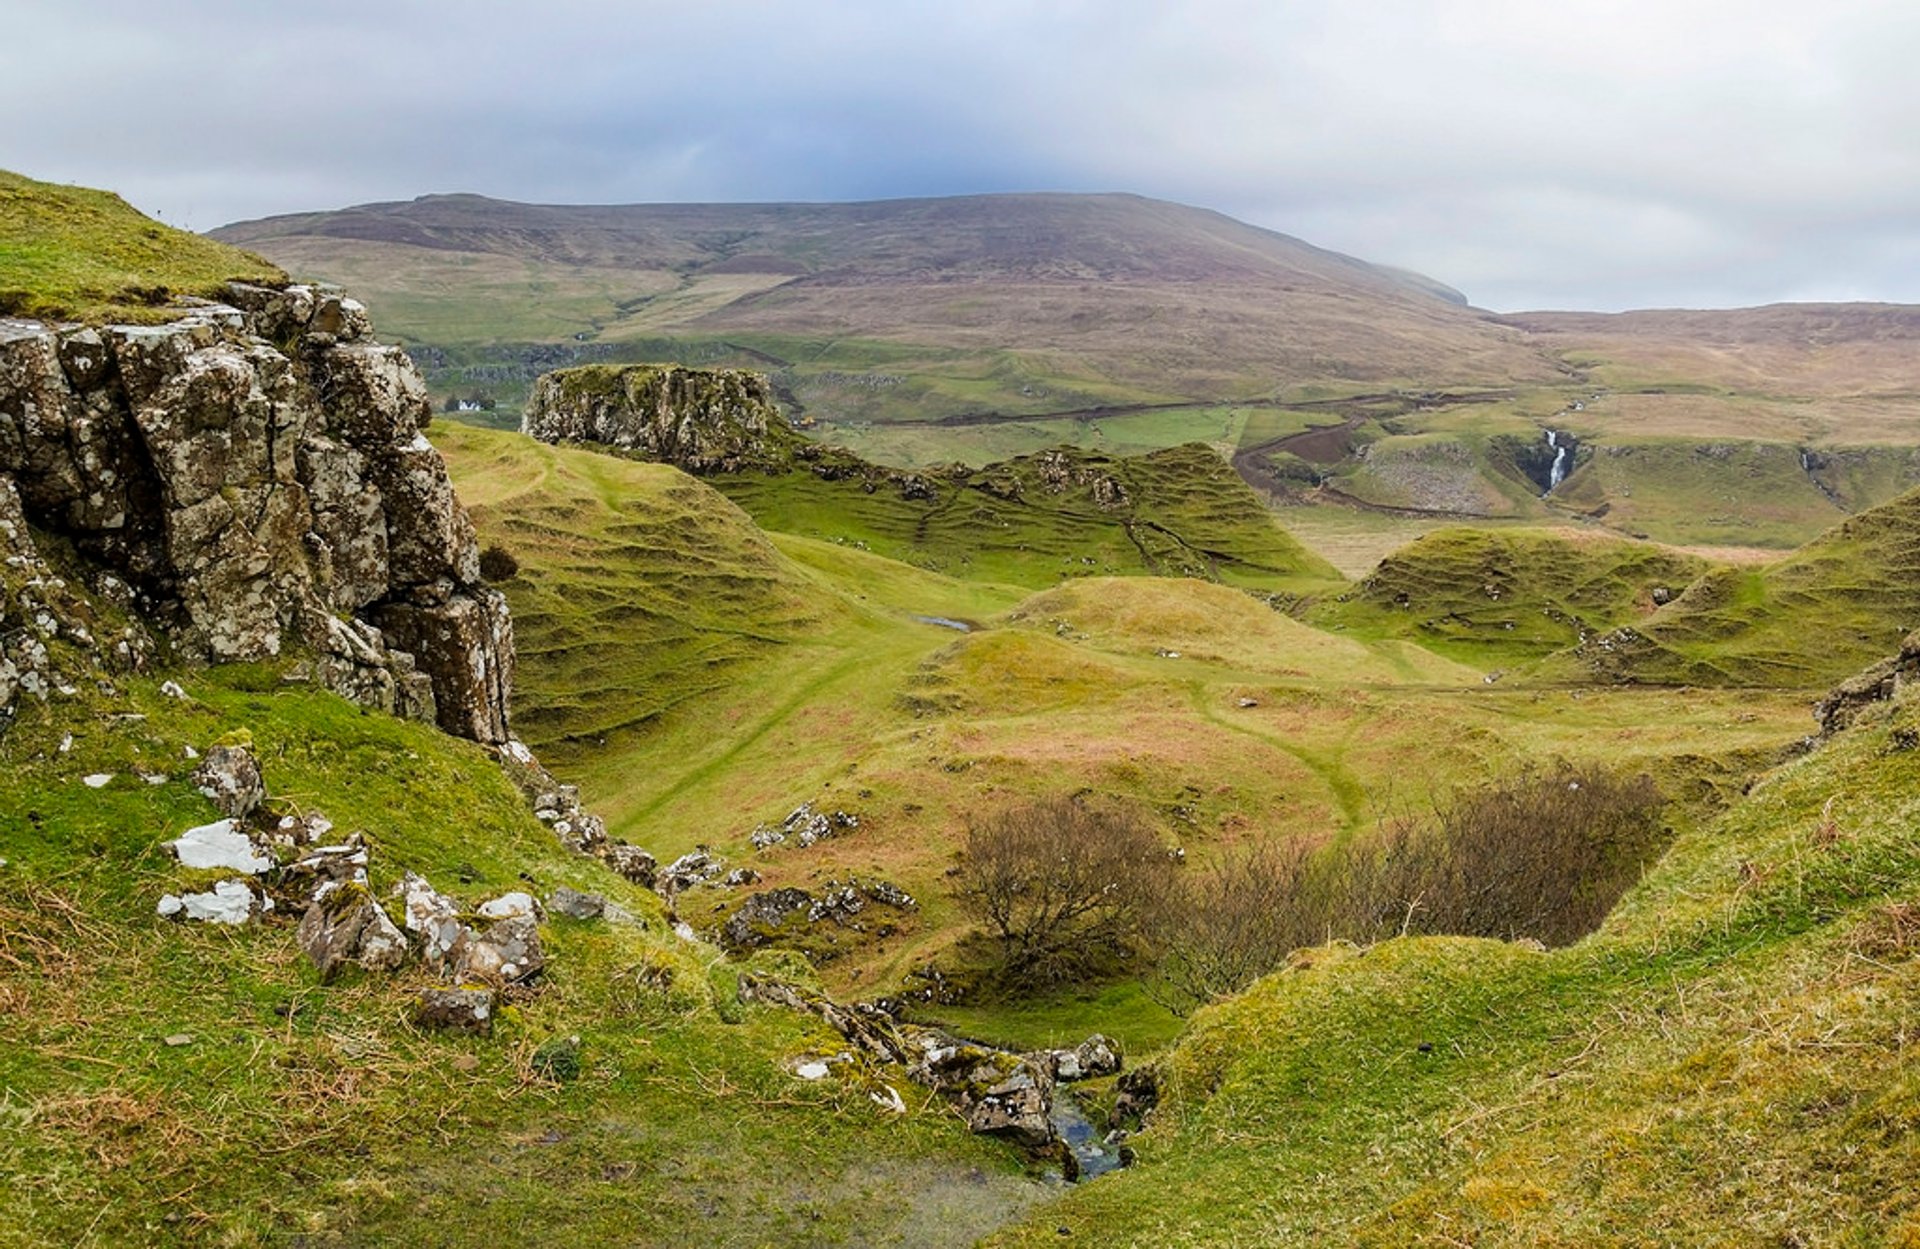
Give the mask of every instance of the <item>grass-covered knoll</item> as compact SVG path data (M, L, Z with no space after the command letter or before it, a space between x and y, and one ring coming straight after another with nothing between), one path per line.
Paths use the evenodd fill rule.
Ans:
M1719 570L1695 583L1679 598L1633 628L1632 635L1608 637L1589 644L1564 662L1607 679L1693 685L1821 687L1891 652L1920 617L1920 492L1912 492L1840 523L1815 541L1774 563L1757 568Z
M286 275L275 266L237 248L154 222L109 192L43 183L0 169L0 314L82 320L148 321L167 317L163 306L176 296L215 297L230 280L284 281Z
M29 708L0 742L0 1087L6 1090L0 1130L0 1244L367 1243L499 1244L513 1227L564 1243L966 1243L1039 1194L1007 1152L970 1137L939 1107L896 1117L876 1109L858 1082L801 1082L786 1070L795 1056L838 1051L839 1039L786 1012L736 1007L732 968L668 933L659 900L562 848L484 751L422 726L363 711L329 695L282 688L277 671L243 668L178 674L188 699L163 695L158 676L132 683L126 702L84 699ZM489 1039L424 1034L409 1022L419 968L320 985L287 920L237 930L165 921L153 913L160 895L207 879L176 864L160 843L216 815L191 782L186 750L245 729L275 798L367 834L376 896L412 869L469 907L513 888L543 894L562 884L606 894L638 923L552 919L541 930L550 965L538 992L514 994ZM545 1041L580 1036L580 1077L567 1083L542 1077L531 1056ZM114 776L102 789L81 783L94 772Z
M1058 1243L1060 1226L1125 1245L1256 1243L1476 1244L1613 1243L1640 1230L1662 1243L1900 1244L1920 1233L1920 1176L1911 1021L1920 1003L1920 837L1920 755L1892 747L1893 730L1916 723L1913 707L1775 772L1722 818L1683 837L1594 937L1553 953L1489 942L1431 938L1308 951L1245 995L1202 1014L1163 1063L1165 1100L1134 1169L1078 1190L996 1244Z
M867 489L860 479L826 480L804 471L776 475L742 474L712 480L768 530L859 544L879 554L963 579L1044 587L1073 576L1115 574L1195 576L1264 589L1299 591L1336 584L1340 575L1293 540L1217 453L1197 443L1128 459L1062 448L970 471L928 474L934 498L906 498L898 488Z
M784 557L747 516L718 493L671 467L541 444L523 436L449 424L436 427L433 436L456 476L461 494L487 541L505 546L521 564L521 574L506 587L512 599L520 669L514 712L516 728L538 750L558 750L562 759L605 740L642 730L675 708L724 691L777 650L847 620L849 608Z
M1677 595L1710 567L1704 560L1672 549L1586 530L1480 529L1457 527L1429 532L1391 554L1351 590L1316 607L1311 616L1317 624L1345 627L1369 636L1405 637L1446 654L1482 662L1537 658L1598 633L1643 619L1668 597Z

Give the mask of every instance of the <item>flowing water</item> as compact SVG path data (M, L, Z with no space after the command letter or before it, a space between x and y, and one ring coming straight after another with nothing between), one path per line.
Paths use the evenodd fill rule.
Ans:
M1078 1181L1083 1183L1119 1168L1121 1163L1117 1148L1105 1144L1101 1135L1085 1114L1076 1097L1066 1089L1058 1089L1053 1098L1050 1117L1061 1138L1066 1142L1078 1163L1080 1172Z
M1567 463L1572 446L1571 438L1565 445L1560 442L1558 431L1547 429L1545 433L1547 444L1555 453L1549 472L1549 484L1545 493L1550 493L1561 484L1567 474Z

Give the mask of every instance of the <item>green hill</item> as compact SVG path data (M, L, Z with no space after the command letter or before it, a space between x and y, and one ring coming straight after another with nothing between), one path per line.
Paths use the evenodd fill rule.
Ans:
M145 321L166 315L158 309L176 296L215 297L229 280L285 281L283 271L241 249L153 222L109 192L45 183L0 170L0 304L0 315L88 320Z
M1535 659L1601 632L1647 617L1667 595L1676 595L1710 566L1704 560L1672 549L1580 530L1473 529L1454 527L1431 532L1391 554L1350 591L1316 607L1311 617L1318 623L1379 636L1405 637L1449 654L1481 660Z
M1723 569L1701 578L1675 601L1630 629L1591 640L1563 662L1606 680L1698 685L1808 687L1826 685L1891 652L1920 619L1920 490L1850 518L1780 561L1755 569Z

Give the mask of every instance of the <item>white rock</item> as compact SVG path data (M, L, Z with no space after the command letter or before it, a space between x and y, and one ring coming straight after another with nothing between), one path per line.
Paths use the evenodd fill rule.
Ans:
M160 688L160 693L171 698L183 700L188 697L183 687L173 680L164 681Z
M794 1069L794 1074L803 1080L816 1081L824 1078L831 1072L828 1064L823 1061L815 1060L798 1065Z
M161 897L156 908L157 914L163 917L171 917L181 912L184 907L182 899L175 895L167 894Z
M883 1085L881 1090L870 1092L870 1096L877 1105L895 1114L906 1114L908 1109L899 1092L891 1086Z
M261 855L245 834L236 831L233 819L224 819L190 829L179 838L166 844L185 866L199 868L223 868L259 875L274 867L272 860Z
M155 786L164 784L169 781L170 777L165 774L151 773L142 773L142 779L150 785Z
M191 745L184 746L184 757L189 760L199 759L200 753L196 748Z
M509 739L502 748L502 752L516 762L523 764L531 763L534 757L530 749L523 743L516 739Z
M673 930L678 937L687 942L697 942L698 938L694 929L684 921L678 921L673 926Z
M522 916L539 919L538 904L528 893L514 891L482 904L477 910L478 915L488 919L497 920Z
M252 914L255 904L255 898L251 890L242 882L235 880L224 880L217 883L211 892L185 895L182 900L185 918L193 920L237 925L246 923Z
M83 778L83 784L90 788L97 789L102 788L112 781L114 774L108 773L94 773Z
M72 733L65 734L58 748L58 753L65 754L70 751L74 743L74 738Z

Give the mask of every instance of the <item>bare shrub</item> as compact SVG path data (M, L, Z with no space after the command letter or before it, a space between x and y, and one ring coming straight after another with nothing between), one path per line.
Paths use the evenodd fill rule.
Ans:
M1293 841L1230 854L1182 879L1152 930L1158 961L1146 985L1155 998L1179 1013L1238 990L1282 964L1292 950L1336 938L1367 942L1404 934L1451 934L1566 944L1595 929L1664 843L1663 801L1650 777L1613 772L1601 766L1560 764L1453 791L1436 801L1428 819L1402 814L1383 819L1375 835L1325 847Z
M505 546L494 544L485 548L480 554L479 566L482 577L488 582L497 583L511 580L520 572L519 560Z
M1150 996L1177 1014L1187 1014L1198 1005L1237 992L1281 964L1292 950L1330 939L1331 893L1339 883L1327 881L1324 863L1317 862L1318 846L1300 839L1235 848L1207 865L1181 874L1163 905L1154 911L1150 937L1159 957L1144 984Z
M1153 909L1166 895L1174 866L1155 834L1129 812L1054 798L1004 809L970 824L959 859L957 898L984 925L998 947L1001 972L1014 984L1026 987L1050 984L1111 968L1131 955Z
M1665 842L1661 797L1650 776L1614 772L1599 765L1562 763L1456 791L1435 803L1431 823L1402 817L1386 820L1377 837L1355 849L1348 867L1362 936L1376 938L1400 932L1534 939L1549 945L1568 944L1596 928Z

